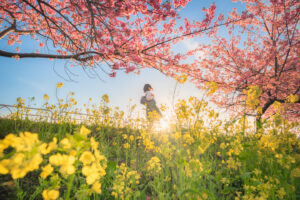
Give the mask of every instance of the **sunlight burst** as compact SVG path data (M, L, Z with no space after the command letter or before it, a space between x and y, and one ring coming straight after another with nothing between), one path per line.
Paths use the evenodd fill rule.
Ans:
M165 115L164 117L160 119L160 121L154 124L154 130L157 131L166 131L170 129L170 117L169 115Z

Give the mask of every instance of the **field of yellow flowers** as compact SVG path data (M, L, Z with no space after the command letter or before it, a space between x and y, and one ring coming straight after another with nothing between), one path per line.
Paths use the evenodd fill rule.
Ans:
M73 199L143 199L147 200L190 199L202 200L211 199L259 200L272 199L300 199L300 141L297 135L298 124L286 121L279 113L265 121L257 131L252 127L252 123L242 116L238 119L227 121L223 121L218 118L218 113L211 109L205 101L192 97L186 100L180 100L176 105L174 119L168 121L168 126L164 129L149 128L146 121L137 117L127 118L125 122L124 112L108 106L109 100L108 96L104 95L99 105L86 106L86 115L79 120L74 119L73 115L79 112L75 107L77 103L71 93L66 100L58 99L58 105L48 105L49 95L44 95L45 103L43 108L35 112L35 118L30 115L30 110L26 108L24 99L19 98L14 112L5 118L0 118L0 199L43 199L47 200L62 199L68 200Z

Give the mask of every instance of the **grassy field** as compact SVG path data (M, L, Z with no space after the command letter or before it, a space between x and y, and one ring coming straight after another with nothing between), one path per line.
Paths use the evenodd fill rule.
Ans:
M90 115L78 123L72 119L71 114L76 101L72 99L54 106L46 102L44 106L45 110L51 110L51 116L44 111L38 111L42 117L33 119L29 117L29 111L25 109L24 101L19 98L17 107L13 114L6 118L0 119L0 132L1 136L0 147L0 199L151 199L155 200L176 199L254 199L260 200L271 199L300 199L300 141L297 135L297 124L286 121L281 115L277 114L265 121L260 129L255 131L248 120L242 116L238 119L229 121L220 120L217 113L208 107L206 102L193 98L179 101L176 105L174 119L170 121L165 129L149 129L147 122L137 118L127 119L124 125L124 113L117 109L108 108L108 97L104 97L102 103L98 106L92 106L86 110ZM58 120L53 121L49 120L54 118Z

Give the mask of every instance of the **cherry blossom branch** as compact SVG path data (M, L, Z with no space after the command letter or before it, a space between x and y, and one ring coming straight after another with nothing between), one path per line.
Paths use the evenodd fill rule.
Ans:
M10 57L27 58L44 58L63 59L75 59L75 60L84 62L85 61L92 60L95 55L102 56L100 57L104 56L104 55L94 51L89 51L81 53L69 55L48 54L30 53L16 53L0 50L0 56L6 57Z
M33 34L38 32L38 30L20 30L16 29L16 27L17 26L13 25L8 28L0 32L0 40L4 38L7 35L12 32L17 33L21 35Z
M224 23L211 26L207 27L203 29L198 29L200 30L193 31L189 33L183 34L169 39L156 44L152 45L148 47L141 51L144 52L157 46L159 46L166 43L179 39L181 39L185 37L198 34L215 28L226 25L237 22L247 19L247 18L242 17L242 18L236 20L232 20Z

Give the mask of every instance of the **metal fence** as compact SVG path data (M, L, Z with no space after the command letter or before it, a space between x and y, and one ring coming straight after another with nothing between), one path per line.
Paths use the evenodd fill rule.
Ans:
M115 120L114 116L102 115L98 115L73 111L68 112L64 111L54 110L44 108L40 108L24 106L12 105L4 104L0 104L0 118L13 119L21 119L23 120L28 119L32 121L41 122L58 123L62 121L60 120L71 122L77 124L86 123L84 124L102 123L106 123L103 121L109 117L110 121ZM132 125L133 120L136 127L143 127L143 121L138 122L133 119L119 118L116 124L120 127L123 127L127 125Z
M27 118L34 121L38 121L40 118L43 121L54 123L58 121L60 117L67 116L68 116L70 120L74 120L77 122L75 123L80 123L85 120L93 117L93 115L85 113L75 112L54 111L49 109L43 108L29 107L25 106L21 107L17 105L0 104L0 118L11 118L15 115L17 116L18 114L18 118L23 119Z

